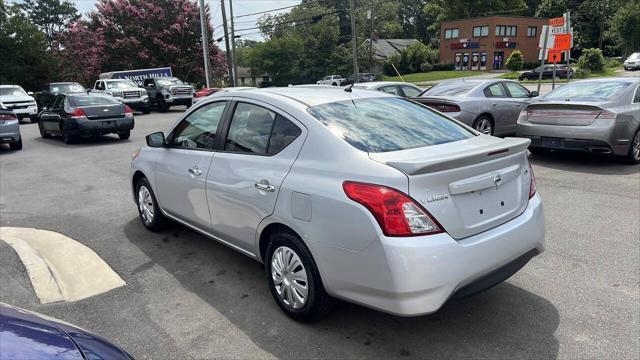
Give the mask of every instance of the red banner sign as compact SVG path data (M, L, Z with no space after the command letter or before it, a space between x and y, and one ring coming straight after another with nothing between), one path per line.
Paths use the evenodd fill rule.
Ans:
M553 50L560 51L567 51L571 49L571 34L556 34L555 37Z
M563 26L565 25L565 21L564 17L557 17L559 18L555 18L549 19L549 25L555 27L559 26Z
M561 62L562 58L561 51L557 51L557 50L552 49L548 51L548 55L547 62L550 63L556 63Z

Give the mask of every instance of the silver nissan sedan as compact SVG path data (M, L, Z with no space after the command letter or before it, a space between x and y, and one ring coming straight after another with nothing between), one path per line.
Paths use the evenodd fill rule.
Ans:
M544 249L544 213L527 156L528 139L491 137L478 132L426 106L380 92L322 87L287 87L215 94L188 110L166 134L159 132L147 135L147 145L134 155L131 168L131 185L141 221L151 231L161 230L170 219L220 242L264 264L271 293L282 311L296 320L314 320L329 312L333 299L338 298L397 315L412 316L436 312L447 300L465 297L506 280Z

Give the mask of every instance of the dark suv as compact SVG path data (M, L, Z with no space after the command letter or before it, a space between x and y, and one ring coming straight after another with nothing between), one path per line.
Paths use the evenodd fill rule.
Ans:
M537 67L537 68L523 72L519 77L519 80L535 80L539 79L539 75L542 67ZM553 65L548 65L544 65L544 69L542 72L542 79L553 79ZM567 65L556 65L556 78L567 78ZM573 69L569 68L569 77L572 78L574 77Z
M144 79L144 87L147 91L149 98L150 105L156 107L162 112L166 111L172 106L184 105L188 108L192 105L194 94L194 88L190 85L186 84L179 79L174 77L156 77L152 78Z

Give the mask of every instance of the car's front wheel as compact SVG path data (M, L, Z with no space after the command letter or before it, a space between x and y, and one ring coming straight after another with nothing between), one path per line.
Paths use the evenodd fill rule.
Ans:
M64 143L69 144L71 144L75 143L77 139L76 136L70 134L66 131L63 131L62 135L62 139Z
M523 77L519 80L523 81L527 81L530 79L526 76Z
M145 227L152 231L159 231L164 229L168 223L168 219L162 214L153 191L147 179L143 178L136 183L136 201L140 218Z
M279 306L287 315L296 320L303 321L310 321L317 320L327 315L333 306L334 300L326 293L318 270L309 250L296 235L288 231L278 231L270 234L270 241L267 248L265 262L269 285L272 295Z

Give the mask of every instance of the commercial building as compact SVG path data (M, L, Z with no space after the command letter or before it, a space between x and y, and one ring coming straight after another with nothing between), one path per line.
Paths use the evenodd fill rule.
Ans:
M509 16L490 16L448 21L443 22L441 26L440 51L440 64L454 64L455 70L477 70L504 69L506 60L514 50L521 50L524 62L534 62L538 60L538 44L541 34L542 26L548 23L548 19L540 18Z

